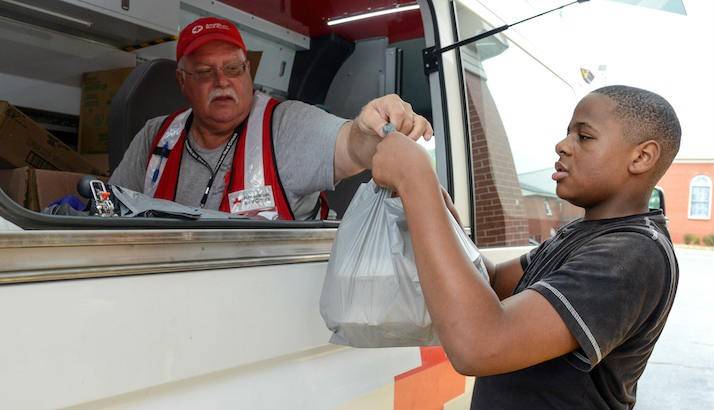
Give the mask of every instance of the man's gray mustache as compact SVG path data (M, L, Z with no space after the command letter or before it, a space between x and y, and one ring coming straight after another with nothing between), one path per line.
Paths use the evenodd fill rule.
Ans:
M209 103L216 99L216 98L223 97L229 97L236 101L238 100L236 93L233 89L227 88L229 89L215 89L210 92L208 96Z

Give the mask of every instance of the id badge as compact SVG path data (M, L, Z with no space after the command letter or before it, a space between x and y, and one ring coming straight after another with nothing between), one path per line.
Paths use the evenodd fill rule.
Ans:
M261 211L271 210L275 210L275 203L271 186L259 186L261 187L250 188L243 190L229 193L228 198L230 205L230 213L235 214L243 215L250 214L256 214Z

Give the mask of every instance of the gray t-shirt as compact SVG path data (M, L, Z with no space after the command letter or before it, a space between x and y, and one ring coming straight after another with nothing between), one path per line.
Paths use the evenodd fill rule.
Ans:
M334 189L334 158L336 138L340 128L346 120L299 101L285 101L276 106L272 120L272 133L279 176L296 219L301 220L308 218L314 209L320 191ZM147 163L153 139L166 116L150 119L132 141L121 162L110 178L109 183L143 193ZM211 174L210 170L184 151L182 158L175 202L189 206L198 207ZM219 209L225 187L225 174L230 168L234 154L235 145L228 153L217 174L206 203L206 209ZM225 146L209 150L203 148L197 144L192 134L188 134L192 147L214 169Z
M533 409L606 409L629 410L635 405L637 382L644 370L648 359L665 324L677 288L678 268L661 210L644 214L602 220L576 221L560 229L557 235L549 239L521 259L524 274L513 294L529 289L535 290L548 300L561 317L580 346L576 351L530 367L509 373L477 378L471 408L508 410ZM636 228L646 230L646 236L632 230Z

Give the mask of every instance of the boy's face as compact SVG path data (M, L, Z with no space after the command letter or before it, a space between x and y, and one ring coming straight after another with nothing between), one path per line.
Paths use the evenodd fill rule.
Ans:
M561 198L586 209L600 205L614 198L626 184L628 176L628 164L631 151L635 146L624 139L623 132L623 125L614 112L616 103L608 97L600 94L591 93L582 99L576 107L567 130L567 136L556 145L556 152L559 156L559 161L555 165L556 172L551 176L557 183L556 193Z

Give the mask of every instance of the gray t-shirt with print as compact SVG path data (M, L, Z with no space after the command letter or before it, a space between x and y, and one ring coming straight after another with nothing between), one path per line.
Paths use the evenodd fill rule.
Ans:
M297 220L307 219L315 207L320 190L334 190L334 158L336 138L340 128L346 120L299 101L285 101L276 106L272 120L272 132L278 172L292 210ZM153 139L166 116L150 119L132 141L121 162L112 175L108 183L143 192L147 163ZM211 174L210 170L185 152L182 158L175 202L189 206L198 207ZM206 203L205 209L219 209L225 187L225 174L229 170L235 150L235 145L228 153L217 174ZM189 134L191 146L214 170L225 146L209 150L203 148L197 144L193 136Z
M476 378L471 409L528 410L578 409L629 410L635 407L637 384L668 317L677 288L679 270L662 212L658 211L610 219L576 221L561 228L557 234L520 259L524 273L513 294L530 289L537 292L550 302L581 347L571 353L513 372Z

